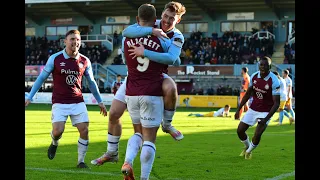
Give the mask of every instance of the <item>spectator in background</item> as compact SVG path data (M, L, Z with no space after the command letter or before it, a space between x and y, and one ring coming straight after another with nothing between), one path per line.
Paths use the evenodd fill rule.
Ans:
M113 82L112 89L112 93L115 95L117 91L123 83L121 80L121 75L119 74L118 73L116 81Z
M26 65L41 65L45 64L50 56L51 55L62 50L65 46L60 46L60 41L59 39L55 40L49 40L48 41L46 37L33 37L29 40L26 40L25 45L25 49ZM92 63L94 60L101 64L104 64L108 57L110 53L110 49L109 51L104 45L90 45L83 43L82 42L79 52L84 55L92 59Z
M181 48L180 61L181 59L181 64L184 64L184 61L186 56L186 52L182 49Z
M118 31L114 31L113 38L114 44L115 46L118 45L118 40L119 36L117 32Z
M179 94L183 95L186 94L186 90L187 89L183 88L181 89Z
M260 39L256 36L253 43L254 43L254 49L256 54L259 54L260 53L261 43Z
M122 55L121 44L118 49L117 54L119 58L122 58Z
M269 40L267 46L267 51L270 56L271 58L274 52L274 40L273 36L269 36Z

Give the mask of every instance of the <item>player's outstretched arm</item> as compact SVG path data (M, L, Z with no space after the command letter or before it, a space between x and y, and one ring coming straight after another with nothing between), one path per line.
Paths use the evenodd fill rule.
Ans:
M85 75L89 85L89 89L97 101L100 108L100 114L104 115L102 116L107 116L107 111L105 105L103 104L101 96L97 85L95 80L94 79L91 63L88 59L88 65L85 71Z
M132 47L132 49L129 49L130 55L134 57L138 57L141 56L146 57L153 61L163 64L178 66L181 64L180 55L183 43L184 43L184 38L182 34L175 34L175 36L169 40L170 39L160 39L161 45L165 52L163 53L152 51L145 49L142 44L139 47L135 46Z
M55 56L50 56L43 70L37 78L35 82L32 87L32 88L25 102L25 106L29 106L28 105L32 100L33 96L37 93L41 86L51 73L53 71L54 65L54 60Z
M162 53L151 51L150 52L153 52L148 55L146 55L143 53L147 51L149 52L149 50L146 50L142 45L138 46L132 46L132 48L127 51L131 52L130 56L134 57L132 58L139 57L146 57L150 59L152 61L163 64L178 66L181 64L181 60L179 56L177 59L174 59L175 56L173 54L179 53L181 52L176 52L175 51L172 47L171 52L166 53ZM172 52L173 50L174 52Z
M43 70L37 78L35 82L32 87L32 88L27 98L26 99L25 106L27 106L32 100L33 96L37 93L41 86L48 77L51 74L49 73L44 70Z
M145 53L142 55L159 63L172 65L177 66L179 66L181 63L180 57L182 46L184 42L184 38L181 34L181 36L178 35L169 40L167 39L160 39L161 44L165 52L163 53L152 51L145 49L143 53Z

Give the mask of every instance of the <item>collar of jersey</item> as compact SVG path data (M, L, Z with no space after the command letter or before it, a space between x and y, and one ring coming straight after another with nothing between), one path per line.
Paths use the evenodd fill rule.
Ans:
M65 59L68 59L72 57L68 56L67 52L66 54L66 49L63 50L63 55ZM80 57L80 53L78 52L77 56L74 58L72 58L78 60Z
M271 77L270 74L272 73L268 72L270 73L263 79L266 81ZM260 74L260 70L257 75L258 78L261 78Z

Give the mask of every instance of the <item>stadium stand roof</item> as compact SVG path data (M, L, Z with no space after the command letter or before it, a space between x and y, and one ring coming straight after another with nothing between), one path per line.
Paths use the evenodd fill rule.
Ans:
M55 3L31 3L38 1L34 0L27 0L25 3L25 16L31 19L35 22L40 22L41 17L58 18L64 18L76 16L82 16L88 19L94 24L96 18L104 16L135 16L137 12L137 8L144 3L149 2L156 7L158 16L159 18L162 10L163 10L164 6L170 0L153 0L149 1L141 0L111 0L99 1L89 0L85 2L82 0L79 2L72 1L68 2L55 1ZM280 20L280 11L287 9L291 10L295 8L295 0L182 0L183 4L186 6L188 14L198 14L202 12L207 13L212 20L215 20L215 14L218 12L249 12L265 10L272 10ZM45 2L40 0L37 2Z

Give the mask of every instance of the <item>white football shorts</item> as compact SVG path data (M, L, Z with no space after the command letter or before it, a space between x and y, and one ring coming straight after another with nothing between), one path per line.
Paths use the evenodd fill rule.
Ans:
M261 112L255 111L250 108L249 108L247 112L246 112L241 120L241 122L242 122L251 126L255 125L257 122L258 118L265 118L268 114L268 112ZM269 119L266 124L269 124L270 120L271 119Z
M52 123L59 122L66 122L68 118L69 115L71 120L73 126L74 126L79 123L88 122L89 122L89 120L87 108L84 102L79 102L81 103L67 104L56 103L52 105L52 115L51 120L52 118Z
M127 109L132 120L133 125L134 124L141 124L142 126L143 127L148 128L159 127L163 117L164 106L163 97L161 96L125 96L125 97L127 104Z
M124 79L123 84L121 84L114 97L114 99L115 99L122 102L126 104L125 98L126 90L126 82L127 78L125 78L125 81ZM163 73L164 79L169 78L169 76L167 74Z

